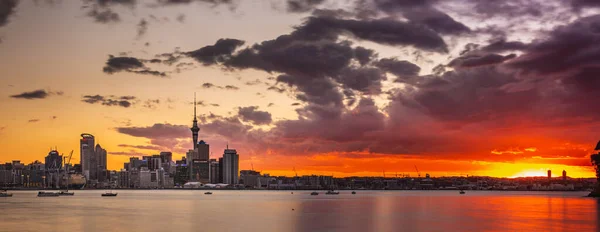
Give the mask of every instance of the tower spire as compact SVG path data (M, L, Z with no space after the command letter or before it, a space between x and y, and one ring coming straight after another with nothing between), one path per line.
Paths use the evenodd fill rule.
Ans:
M198 133L200 129L198 126L197 122L196 105L197 104L196 99L196 93L194 93L194 113L193 126L190 128L192 132L193 138L193 149L197 149Z

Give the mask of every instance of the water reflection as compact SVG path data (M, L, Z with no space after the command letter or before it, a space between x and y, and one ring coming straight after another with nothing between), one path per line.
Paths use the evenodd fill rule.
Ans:
M101 191L78 191L74 197L37 198L34 192L16 192L14 197L0 200L0 231L219 231L600 231L600 202L596 199L580 197L585 193L470 192L463 196L453 192L419 192L415 191L393 192L362 191L355 195L345 192L336 196L325 195L311 196L306 192L296 192L292 196L289 192L265 191L213 191L214 195L204 195L202 191L120 191L117 198L100 198Z

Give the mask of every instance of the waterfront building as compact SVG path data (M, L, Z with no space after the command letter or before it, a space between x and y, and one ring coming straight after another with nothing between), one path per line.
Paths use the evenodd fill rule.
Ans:
M223 174L224 167L223 166L223 157L222 157L218 159L218 164L219 172L218 183L224 183Z
M97 169L98 177L101 179L105 179L106 175L107 167L107 152L106 150L102 148L100 144L96 144L94 152L97 167L94 167Z
M230 149L227 147L224 152L223 157L223 170L222 168L223 176L223 183L227 184L234 185L238 184L239 166L239 155L238 155L236 150L234 149Z
M200 160L194 160L188 166L190 170L190 181L196 182L209 183L210 181L210 168L209 163L208 161Z
M210 183L215 184L221 183L222 178L222 174L220 170L220 162L215 159L210 159L209 163L210 169L210 176L209 174L210 179Z
M187 165L185 161L177 161L177 163L175 165L175 172L174 181L175 185L182 186L187 182L188 182L190 177L189 176L190 172Z
M92 163L96 163L91 159L95 158L94 155L94 150L95 139L93 135L84 133L85 134L81 134L80 145L80 161L83 175L85 176L87 180L90 180L90 172L92 165Z
M132 187L130 183L130 178L129 171L125 170L120 170L122 171L118 172L118 187L121 188L128 188Z

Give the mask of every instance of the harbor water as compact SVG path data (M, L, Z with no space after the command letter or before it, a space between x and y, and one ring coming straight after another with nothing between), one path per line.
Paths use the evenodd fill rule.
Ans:
M585 192L504 192L470 191L460 195L458 191L359 191L354 195L349 191L340 191L340 195L325 195L323 190L316 196L309 195L311 191L227 191L211 190L212 195L205 195L205 191L185 190L117 190L118 197L108 198L99 196L106 191L95 190L75 191L75 195L47 198L37 197L37 191L12 191L14 197L0 198L0 231L216 231L529 231L600 231L600 204L598 199L584 197Z

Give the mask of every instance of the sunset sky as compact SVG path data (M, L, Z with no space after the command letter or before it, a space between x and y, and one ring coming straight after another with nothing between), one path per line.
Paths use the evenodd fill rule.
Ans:
M550 168L556 177L565 169L570 177L593 177L594 173L589 160L600 134L600 2L591 0L10 0L0 0L0 162L42 160L52 146L65 155L74 150L73 161L79 163L79 134L91 133L108 152L108 169L119 170L130 157L157 154L161 151L172 151L178 160L192 147L190 127L193 119L194 92L197 96L200 138L210 144L211 158L220 158L227 144L240 153L240 169L253 169L274 175L321 174L338 176L416 174L416 170L436 176L459 175L481 175L507 177L545 175Z

